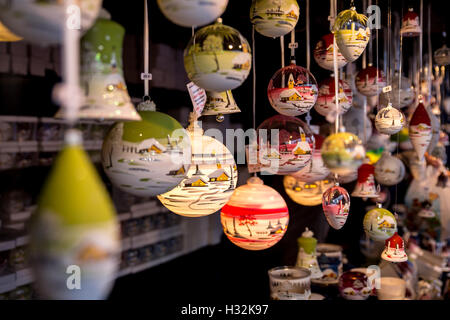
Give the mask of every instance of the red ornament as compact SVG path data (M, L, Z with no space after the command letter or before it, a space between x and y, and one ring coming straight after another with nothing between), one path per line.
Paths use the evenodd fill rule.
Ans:
M413 11L413 8L409 8L408 12L405 14L402 20L402 26L400 32L403 37L419 37L422 31L421 28L418 14Z
M339 290L341 295L344 299L351 300L363 300L367 299L370 295L372 291L369 284L367 275L361 272L349 271L342 274L339 279Z
M359 71L355 79L355 83L356 87L360 93L368 97L375 96L379 94L386 85L386 80L383 71L378 69L372 65L368 65L367 68L363 69Z
M313 53L314 58L317 64L321 67L328 70L333 71L334 69L334 54L333 52L334 36L331 32L321 38L321 40L317 43ZM338 68L345 66L348 62L341 53L337 47L337 64Z
M404 247L404 243L403 239L399 236L397 232L393 234L393 236L385 241L385 248L381 256L383 259L392 262L404 262L408 260L407 254L405 252Z
M413 114L409 124L409 136L412 144L418 156L419 160L422 160L427 149L430 143L431 143L432 135L431 119L421 99L419 104Z
M370 198L376 198L380 195L376 188L374 175L375 169L373 165L366 163L361 165L358 169L358 175L357 184L352 194L353 197Z
M334 113L334 116L329 120L333 120L334 122L336 110L335 95L335 77L329 77L320 83L319 88L319 94L316 103L314 107L318 113L325 117L329 115L330 113ZM339 114L343 114L347 112L352 105L353 98L353 94L350 86L347 82L343 80L339 80L338 96L339 106Z

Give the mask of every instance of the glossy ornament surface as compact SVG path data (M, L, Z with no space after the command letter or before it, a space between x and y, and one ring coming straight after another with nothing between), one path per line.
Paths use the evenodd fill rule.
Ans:
M167 192L159 195L158 198L163 205L171 211L177 214L188 217L199 217L215 213L223 207L229 200L236 188L238 173L234 158L228 149L216 139L203 134L202 130L195 124L191 122L191 126L187 129L190 136L192 151L191 167L186 173L184 178L179 185Z
M257 129L259 154L259 160L261 164L261 171L265 171L274 174L282 174L280 175L295 173L307 165L312 160L312 151L314 148L314 137L312 132L308 125L297 118L281 115L277 115L265 120Z
M333 186L333 181L326 179L313 182L305 182L298 179L290 175L286 175L283 180L283 184L286 192L289 197L295 202L301 205L306 206L316 206L322 204L322 195L329 187Z
M386 80L383 71L378 69L375 67L369 64L366 68L359 71L355 78L355 84L358 91L365 96L370 97L378 95L386 85Z
M387 152L384 152L379 160L375 164L375 177L376 181L383 185L388 186L392 186L397 184L402 181L405 175L406 169L405 171L405 166L401 160Z
M143 121L121 122L115 124L105 138L102 149L102 162L104 171L114 185L125 192L141 197L155 196L173 189L186 177L191 161L191 143L188 135L181 125L173 118L163 113L152 111L138 111Z
M216 23L202 28L196 32L189 42L184 53L184 65L189 79L198 86L207 90L221 92L234 89L240 86L248 76L251 68L251 49L246 39L236 29L222 24L220 19Z
M206 91L206 102L201 114L202 116L206 115L214 115L218 116L226 114L239 113L241 111L237 105L232 94L231 90L226 91L222 92Z
M419 102L419 104L416 108L413 114L409 124L409 137L413 146L413 147L416 152L419 159L420 160L424 159L424 155L431 142L432 136L432 131L431 120L429 115L422 102Z
M393 107L392 104L388 104L388 106L379 110L376 116L375 121L375 125L378 132L382 134L392 135L398 133L402 129L406 122L405 117L401 111Z
M323 275L320 269L317 261L316 252L317 239L313 237L314 233L307 228L302 234L302 236L297 239L299 249L296 266L308 269L311 273L311 279L320 279Z
M370 38L370 29L367 25L367 18L365 15L357 13L355 8L353 7L348 10L341 11L336 18L333 30L336 40L337 45L345 59L349 62L352 62L358 59L365 49Z
M318 90L317 83L313 75L306 69L291 63L289 66L279 69L270 80L267 91L269 101L272 107L280 114L288 116L297 116L306 113L313 107L317 100L318 94Z
M47 46L61 43L63 38L63 31L62 27L66 18L66 5L64 1L57 1L45 0L41 1L31 0L16 0L12 1L6 1L0 2L0 19L4 26L12 32L18 37L22 37L27 41L40 46ZM86 32L93 24L97 18L102 7L102 0L77 0L76 4L81 15L79 23L79 27L82 33Z
M367 234L372 240L377 241L383 241L388 239L393 236L396 231L397 233L397 223L396 219L393 214L389 211L381 207L381 204L380 206L367 212L364 218L363 223L364 229Z
M303 182L312 183L325 179L329 176L330 172L328 168L324 164L321 155L321 147L324 140L322 136L314 134L315 146L312 157L311 161L303 168L297 172L290 175Z
M420 22L418 14L414 12L413 8L409 8L408 12L403 16L401 29L400 30L400 34L404 37L416 37L420 36L421 32L422 32L420 24Z
M374 172L375 170L374 166L368 163L363 163L358 169L358 178L357 183L353 192L352 193L352 197L371 198L376 198L380 195L375 184Z
M330 170L333 173L340 175L345 175L357 169L362 163L365 156L365 150L359 138L353 134L345 132L341 132L328 136L325 140L322 146L321 152L324 163Z
M357 180L357 176L358 176L357 172L358 168L356 168L349 171L344 174L339 174L338 177L338 182L341 184L345 184L353 182Z
M371 294L372 290L368 281L368 277L365 273L352 271L347 271L342 274L339 279L339 290L341 297L347 300L366 300Z
M82 148L81 131L71 130L66 133L66 144L56 159L39 198L37 211L31 222L30 260L35 276L36 284L41 298L50 299L106 299L115 279L120 260L120 249L119 228L114 207L106 189L87 155ZM71 265L77 266L83 271L78 273L80 277L80 290L68 290L68 276L66 272Z
M396 232L393 236L385 241L385 248L381 254L381 258L387 261L394 262L404 262L408 260L407 254L406 254L404 246L404 242L402 238Z
M411 82L407 77L402 76L400 80L398 74L393 76L391 87L392 85L392 91L385 93L381 92L379 98L379 105L388 105L389 101L391 102L393 107L398 109L409 106L414 101L415 97L414 87L413 87Z
M271 247L280 241L286 232L289 220L289 216L288 209L284 200L278 192L269 186L264 185L263 181L257 177L253 177L248 180L246 184L237 188L226 205L222 208L221 215L221 221L223 228L225 234L231 242L240 247L247 250L263 250Z
M285 35L294 29L298 21L300 13L299 5L296 0L253 0L250 10L250 19L255 28L256 31L267 37L279 37Z
M164 16L173 23L183 27L199 27L213 22L223 14L228 4L228 0L211 0L207 1L197 0L157 0L157 3Z
M314 59L319 66L327 70L334 71L334 55L333 51L335 47L333 46L334 42L334 33L329 33L321 38L318 42L313 52ZM341 53L338 47L336 45L337 51L337 65L339 69L345 66L348 62Z
M322 207L327 220L330 226L337 230L341 229L345 223L347 219L349 213L350 207L350 197L346 189L342 188L337 184L324 192L322 200Z
M315 110L320 114L326 117L329 122L333 122L336 117L336 110L335 87L335 77L329 77L320 83L318 97L317 102L314 106ZM339 80L338 92L339 108L339 114L344 114L351 108L353 96L351 88L349 84L344 80ZM331 113L333 116L328 117Z
M342 117L342 123L345 128L346 132L352 133L356 135L362 141L366 140L367 142L371 138L373 131L372 122L368 115L364 113L364 109L357 107L356 108L354 104Z

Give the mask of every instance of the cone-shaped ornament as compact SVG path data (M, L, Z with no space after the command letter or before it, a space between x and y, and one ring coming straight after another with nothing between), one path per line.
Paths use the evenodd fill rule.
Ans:
M418 156L419 160L422 160L427 149L428 148L432 138L432 131L431 120L427 111L422 101L420 101L419 104L413 114L409 124L409 136L412 144Z
M368 163L363 163L358 169L358 178L357 183L354 190L352 194L353 197L370 198L376 198L380 195L375 184L374 172L375 170L374 166Z

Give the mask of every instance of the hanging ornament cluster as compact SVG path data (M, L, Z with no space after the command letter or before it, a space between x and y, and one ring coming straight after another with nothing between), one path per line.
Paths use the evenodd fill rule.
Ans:
M236 29L222 24L220 18L216 23L202 28L196 32L189 42L184 54L184 63L185 69L190 80L200 87L206 90L211 91L221 92L234 89L241 85L249 75L251 64L251 50L247 41Z
M255 28L256 31L265 36L274 38L286 35L294 29L298 21L300 13L299 5L296 0L253 0L250 10L250 19Z
M369 198L379 198L379 191L375 184L375 180L374 173L375 169L374 166L368 163L363 163L358 169L358 174L357 183L353 192L352 193L352 197Z
M360 139L356 135L345 132L341 132L328 136L325 140L322 146L321 152L324 163L330 170L333 173L340 175L348 174L359 167L362 163L365 157L365 150Z
M319 88L319 92L317 102L314 106L315 110L321 115L327 117L328 122L333 122L336 117L336 108L335 85L335 80L334 76L333 76L326 79L321 82ZM352 105L353 94L350 85L344 80L339 80L338 83L339 84L338 91L339 114L343 114L347 112Z
M392 186L397 184L402 181L405 175L405 166L401 160L396 157L392 156L389 152L383 152L381 157L375 164L375 177L376 181L383 185L388 186Z
M339 69L345 66L348 62L340 52L338 47L334 45L334 37L333 33L329 33L321 38L318 42L313 52L314 59L319 66L327 70L334 71L334 55L333 50L337 50L336 54L337 56L337 65Z
M382 253L381 255L382 259L383 259L390 262L404 262L408 260L407 254L406 254L404 246L404 242L402 238L399 236L397 232L395 232L394 235L385 241L385 248Z
M409 137L419 159L422 160L426 151L430 144L432 137L432 131L431 120L429 115L423 103L423 99L419 99L419 103L414 112L410 121L409 126Z
M347 220L350 208L350 197L347 191L337 183L324 192L322 199L322 207L326 218L330 226L337 230L341 229Z
M333 29L333 32L335 36L337 45L341 53L348 62L352 62L359 58L365 49L370 39L370 29L367 24L368 19L365 15L357 13L355 7L351 7L350 9L342 11L337 15Z
M322 204L322 196L324 192L333 186L333 182L328 179L320 180L312 182L306 182L289 175L286 175L283 180L283 183L286 194L295 202L301 205L306 206L316 206Z
M378 69L370 64L365 68L358 72L355 79L355 84L358 91L362 94L368 97L377 96L382 90L386 85L386 80L383 71Z
M251 177L246 184L237 188L226 205L222 208L221 215L221 221L223 228L225 234L231 242L240 247L247 250L261 250L269 248L279 242L286 232L289 220L289 215L287 206L283 198L277 191L270 187L265 185L262 180L256 177Z
M387 105L391 103L393 107L399 109L408 106L413 102L415 98L415 94L414 89L410 80L402 75L400 80L398 74L393 77L391 86L393 90L386 92L380 93L379 98L379 105Z
M259 160L262 166L262 170L266 171L272 174L282 174L280 175L295 173L307 165L312 160L312 152L314 148L314 137L312 132L308 125L299 119L292 117L281 115L276 115L266 120L257 128L258 142L258 150Z
M392 135L398 133L402 129L405 124L405 117L401 111L393 107L392 104L388 104L387 106L379 110L376 116L375 121L375 126L378 132L382 134Z
M236 188L238 173L234 158L228 149L221 143L217 140L204 134L198 123L194 114L191 114L191 123L188 129L190 137L192 152L192 157L190 169L185 171L183 166L173 172L175 174L182 170L182 181L173 189L157 196L160 201L167 209L177 214L188 217L198 217L208 215L216 212L222 208L230 198Z
M206 1L200 0L157 0L157 3L164 16L173 23L185 27L197 27L206 25L214 21L223 14L228 4L228 0L210 0Z
M270 81L267 90L268 98L272 107L280 114L288 116L297 116L308 112L316 103L318 95L318 90L317 83L313 75L308 70L293 63L292 62L289 66L282 68L276 72Z
M403 16L402 22L402 26L400 30L400 34L404 37L419 37L422 31L421 27L418 14L414 12L413 8L409 8L408 12Z
M366 233L372 240L377 241L383 241L388 239L394 235L397 231L397 222L395 216L389 211L381 207L381 203L374 209L368 211L364 217L363 224L364 229Z

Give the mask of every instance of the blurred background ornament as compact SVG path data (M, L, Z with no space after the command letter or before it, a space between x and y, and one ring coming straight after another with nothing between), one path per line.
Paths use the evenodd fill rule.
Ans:
M372 240L377 241L383 241L388 239L393 236L396 231L397 233L397 222L395 216L389 211L381 207L381 204L377 204L377 208L368 211L364 217L363 223L364 229L367 234Z
M408 258L406 252L405 253L404 243L403 239L399 236L397 232L395 232L393 236L385 241L385 248L381 255L381 258L387 261L394 262L404 262L408 260Z
M288 66L280 69L274 74L269 83L267 91L269 101L272 107L279 113L286 116L296 116L301 115L307 112L313 107L317 100L318 94L318 88L317 83L313 75L306 69L297 65L293 62Z
M223 121L223 115L228 114L237 113L241 112L235 101L233 96L231 90L229 90L222 92L206 91L206 102L201 115L204 116L212 115L216 115L216 119L219 123Z
M419 217L424 218L428 218L430 219L436 217L436 213L432 210L432 204L430 201L426 200L421 203L422 208L420 210L418 214Z
M185 178L191 163L191 143L188 135L178 121L164 113L156 112L154 102L149 101L142 103L138 106L139 115L143 117L141 121L120 122L115 124L109 132L104 141L102 149L102 162L104 171L114 185L123 191L141 197L157 196L174 188Z
M402 161L396 157L392 156L389 152L383 152L381 157L375 164L375 170L374 172L376 181L383 185L388 186L393 186L401 182L405 176L405 167Z
M437 65L438 64L440 66L446 66L450 64L450 49L444 44L441 48L437 49L434 53L434 59Z
M250 10L250 19L255 28L256 31L265 36L274 38L286 35L294 29L298 21L300 13L300 9L296 0L253 0Z
M183 27L199 27L213 22L223 14L228 4L228 0L211 0L207 1L197 0L157 0L157 3L164 16L173 23Z
M247 250L263 250L271 247L280 241L286 232L289 220L289 216L288 209L284 200L280 194L272 188L265 185L261 179L256 177L251 177L246 184L237 188L226 205L222 208L221 215L221 221L223 228L225 234L231 242L240 247Z
M347 220L350 208L350 197L347 191L337 183L325 191L322 198L322 207L327 220L330 226L337 230L341 229Z
M430 144L432 137L432 125L430 117L423 103L421 99L413 114L410 121L409 126L409 137L419 159L422 160L426 151Z
M378 69L370 64L366 68L359 71L355 78L355 84L358 91L362 94L368 97L377 96L382 90L386 85L386 81L383 70Z
M317 98L317 102L314 106L315 110L321 115L326 117L327 121L334 122L336 116L335 81L334 76L333 76L326 79L320 83L319 89L319 93ZM344 114L351 108L353 95L349 84L344 80L339 80L338 96L339 102L339 115Z
M325 191L329 188L334 185L332 181L328 179L320 180L313 182L305 182L290 175L286 175L283 180L285 191L290 198L295 202L301 205L306 206L316 206L322 204L322 196Z
M370 29L367 25L367 18L365 15L357 13L355 7L351 7L350 9L342 11L337 15L333 29L333 32L336 38L337 46L344 57L348 62L352 62L359 58L365 49L370 39Z
M351 170L350 170L344 174L339 174L337 180L340 184L345 184L353 182L357 180L357 169L359 168L355 168Z
M401 111L393 107L390 102L386 107L379 110L376 116L375 121L375 125L378 132L382 134L392 135L398 133L402 129L405 124L405 117Z
M188 217L199 217L212 214L218 211L228 202L236 187L238 175L237 167L233 156L224 144L209 136L204 135L194 114L191 114L190 125L187 130L190 136L192 154L191 167L185 172L180 174L185 177L176 187L169 191L158 196L161 203L168 209L177 214Z
M413 87L411 82L407 77L402 76L400 81L398 74L393 76L392 83L391 82L392 90L386 93L382 92L380 93L379 100L380 105L388 105L389 102L391 102L393 107L398 109L409 106L414 101L415 97L414 87ZM401 84L398 82L401 81Z
M369 297L372 290L368 281L368 277L365 273L352 271L347 271L342 274L339 279L339 290L341 297L347 300L365 300Z
M318 42L313 52L314 59L319 66L327 70L334 71L334 56L333 52L334 48L333 43L334 45L334 37L333 33L329 33L321 38ZM344 67L348 62L340 52L338 47L336 45L337 51L337 63L338 69Z
M365 151L361 141L356 135L346 132L341 132L330 135L326 138L322 146L321 152L324 163L330 170L333 173L340 175L345 175L357 169L362 163L365 157Z
M120 250L119 229L113 204L93 165L82 148L81 132L74 130L68 130L65 137L65 145L55 161L53 167L40 195L37 212L32 219L30 250L31 260L36 279L36 286L41 298L50 299L106 299L112 287L118 269ZM80 276L80 289L74 290L68 290L66 273L61 271L72 265L81 269Z
M61 43L63 38L63 30L62 26L66 20L66 5L65 1L49 1L21 0L14 0L0 2L0 19L7 28L16 35L23 38L27 41L40 46L46 46ZM67 13L70 15L81 13L81 18L77 25L77 21L73 21L74 27L84 33L91 27L96 20L100 12L102 5L102 0L78 0L73 3L78 7ZM67 23L71 22L70 18Z
M317 239L313 237L314 233L307 228L306 228L301 237L298 238L297 241L299 249L296 266L308 269L311 273L311 279L317 279L322 278L323 275L319 267L317 260L317 255L316 251Z
M222 24L222 20L218 19L216 23L199 29L190 40L184 53L184 65L189 79L204 90L220 92L234 89L238 87L245 81L249 74L251 67L251 61L252 57L250 47L246 39L241 35L239 31L233 28Z
M371 198L377 198L379 195L379 188L376 187L375 182L374 173L375 169L374 166L368 163L363 163L358 169L358 176L357 183L353 192L352 193L352 197Z
M346 132L352 133L356 135L362 141L366 140L367 142L373 134L372 122L368 116L368 115L364 113L364 110L365 109L353 106L342 116L342 123L345 128ZM365 124L365 130L363 129Z
M400 30L400 32L401 36L406 37L419 37L422 31L421 27L418 14L414 12L414 10L411 6L403 17L402 22L402 26Z

